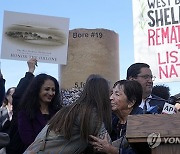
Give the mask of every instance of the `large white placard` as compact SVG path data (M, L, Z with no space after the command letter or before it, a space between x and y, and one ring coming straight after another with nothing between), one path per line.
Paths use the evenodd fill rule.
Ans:
M67 60L68 37L69 33L69 19L67 18L48 16L31 14L6 11L5 10L4 15L2 39L1 58L6 59L25 61L29 60L32 57L36 58L40 62L49 63L62 64L66 64Z
M180 81L180 0L132 0L133 4L133 13L134 35L134 42L135 62L144 62L150 65L153 73L156 77L156 82L163 82Z

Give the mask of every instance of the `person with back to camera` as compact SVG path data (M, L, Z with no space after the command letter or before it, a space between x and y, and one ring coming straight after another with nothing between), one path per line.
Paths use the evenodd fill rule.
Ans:
M149 65L145 63L133 63L127 70L127 75L126 79L129 80L134 80L138 81L141 85L143 89L142 101L139 107L138 107L130 114L143 114L147 113L147 109L148 110L152 107L157 106L158 109L157 109L156 113L161 113L161 108L162 110L165 103L165 101L161 98L155 95L151 94L152 93L153 83L154 79L155 81L155 76L152 75L152 72Z
M23 95L20 104L18 108L19 109L18 114L18 130L22 141L26 148L32 143L38 134L47 123L50 119L60 108L60 94L58 81L53 77L49 75L45 74L39 74L33 79Z
M93 140L91 143L95 149L96 149L100 152L103 152L109 154L124 154L122 153L132 154L136 153L134 149L128 144L126 137L126 131L127 119L128 115L130 115L136 107L140 105L142 98L142 89L141 85L137 81L131 80L120 80L115 83L113 87L112 93L110 96L112 112L113 112L112 121L112 131L110 135L112 141L112 145L107 142L107 138L101 139L94 136L90 136Z
M167 86L163 84L161 85L157 85L153 86L152 90L152 94L160 97L166 100L168 100L170 97L170 88Z
M39 134L35 140L26 150L23 154L38 153L40 149L37 147L43 147L40 152L45 153L43 154L50 153L72 154L74 153L78 154L82 153L86 153L93 154L93 149L89 144L89 135L97 136L103 138L106 133L111 131L111 110L109 96L109 85L106 79L98 75L91 74L87 79L83 90L79 98L75 102L70 105L62 107L53 117ZM41 142L44 138L45 144Z

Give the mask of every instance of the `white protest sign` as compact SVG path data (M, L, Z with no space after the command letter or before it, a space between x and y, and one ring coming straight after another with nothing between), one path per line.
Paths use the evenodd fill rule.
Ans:
M163 82L180 81L180 20L179 16L180 12L180 0L133 0L133 14L134 36L134 46L135 62L144 62L150 65L153 73L156 77L156 82Z
M69 19L67 18L48 16L31 14L6 11L4 13L3 33L2 36L2 43L1 58L6 59L18 60L22 61L26 61L33 57L37 59L38 62L51 63L62 64L66 64L67 60L68 37L69 33Z

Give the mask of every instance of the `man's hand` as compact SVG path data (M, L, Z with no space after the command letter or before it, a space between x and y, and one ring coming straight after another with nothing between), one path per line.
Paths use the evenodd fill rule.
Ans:
M37 66L37 60L35 58L31 58L31 59L27 61L28 66L29 70L28 72L31 72L33 74L35 70L35 66Z

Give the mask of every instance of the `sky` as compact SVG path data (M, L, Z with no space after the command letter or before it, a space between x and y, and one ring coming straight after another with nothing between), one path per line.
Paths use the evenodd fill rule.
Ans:
M132 0L84 0L74 0L76 1L68 0L24 0L26 1L18 0L1 0L0 3L0 46L2 41L3 18L5 10L26 13L44 15L52 16L69 18L70 22L69 29L84 28L91 29L102 28L111 30L116 32L119 36L119 57L120 79L125 79L126 75L126 70L134 62L133 31L133 21L132 4ZM25 74L28 69L26 61L8 60L0 59L1 65L1 71L3 75L6 80L6 89L13 86L17 86L19 81ZM54 64L38 63L38 67L36 68L35 75L41 73L46 73L51 75L58 79L59 79L58 70L58 65ZM173 82L171 83L154 83L154 85L159 84L164 84L170 87L170 92L172 96L180 92L180 82Z

